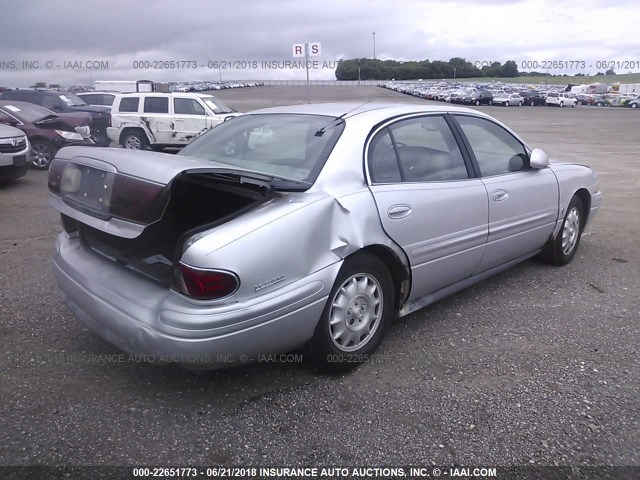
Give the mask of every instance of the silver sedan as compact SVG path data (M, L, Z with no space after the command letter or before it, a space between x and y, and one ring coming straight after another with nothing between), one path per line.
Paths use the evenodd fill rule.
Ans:
M50 203L61 212L64 229L55 246L54 273L64 300L78 318L106 340L130 353L179 362L194 368L218 368L258 360L264 355L302 348L309 361L328 370L344 370L360 363L378 347L393 317L404 316L535 255L560 266L573 260L583 231L602 203L596 177L588 167L570 163L550 163L544 151L532 148L506 126L481 112L463 108L368 104L319 104L266 109L231 119L196 139L177 155L141 151L71 147L60 150L49 171Z
M504 94L499 94L493 98L493 105L514 106L522 106L524 102L523 97L517 94L502 93Z

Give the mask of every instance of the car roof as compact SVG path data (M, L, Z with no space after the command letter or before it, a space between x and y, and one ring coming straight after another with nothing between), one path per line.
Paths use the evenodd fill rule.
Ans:
M169 97L177 96L184 97L195 98L210 97L214 97L214 95L205 93L183 92L125 92L119 93L118 91L117 95L124 97L131 96L138 96L142 95L146 96ZM112 92L103 92L106 93L114 93Z
M99 90L101 91L94 91L80 92L75 94L79 96L94 94L106 94L115 95L121 93L117 91Z
M462 107L444 106L435 106L423 104L405 103L379 103L369 102L365 103L347 102L336 102L334 103L326 103L304 104L274 107L256 110L247 113L256 114L285 113L296 114L323 115L328 116L348 118L358 115L363 115L387 118L405 114L420 113L445 113L449 112L470 113L484 115L476 110Z

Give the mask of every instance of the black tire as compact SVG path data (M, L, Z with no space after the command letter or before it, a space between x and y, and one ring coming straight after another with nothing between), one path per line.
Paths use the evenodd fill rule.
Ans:
M533 100L530 102L530 106L533 106L531 107L535 106L535 102Z
M395 289L391 275L383 262L377 257L367 254L357 254L346 259L337 277L312 338L304 347L305 358L314 365L328 372L339 372L352 369L366 361L368 356L374 352L381 343L386 327L390 324L395 313ZM344 327L343 331L347 334L357 335L360 321L366 328L368 316L373 312L378 312L377 319L368 326L374 331L368 336L357 339L363 343L361 347L346 345L339 349L331 333L332 328ZM341 288L352 281L361 282L365 275L374 279L378 283L382 306L376 309L371 296L359 293L348 300L353 294ZM340 290L346 292L343 296L349 302L335 312L339 317L341 309L344 313L344 326L341 320L330 325L330 317L335 303L339 301ZM360 306L365 312L363 313L358 309L353 317L351 306L355 311L359 300L367 303Z
M596 104L598 107L602 107L604 105L600 102L596 102L598 103Z
M574 257L579 246L580 241L584 226L585 218L584 207L583 203L579 197L574 195L566 211L560 231L557 236L546 244L541 254L541 258L547 263L559 266L568 264ZM565 226L571 213L575 209L578 215L578 228L575 239L571 249L567 254L567 249L563 250L563 239L565 235Z
M126 148L136 150L146 150L149 145L146 135L138 130L132 130L125 132L122 136L121 144L123 148Z
M36 139L31 142L31 155L32 153L31 168L39 170L47 170L49 167L57 152L57 148L50 142L44 139Z
M524 104L523 103L521 100L518 104L519 108L520 107Z
M475 104L477 105L475 106L480 106L480 101L478 100L476 100Z

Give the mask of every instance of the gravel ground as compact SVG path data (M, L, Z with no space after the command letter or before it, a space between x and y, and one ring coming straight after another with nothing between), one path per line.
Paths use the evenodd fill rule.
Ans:
M606 203L584 237L574 263L558 269L531 260L394 323L374 360L347 374L334 376L318 373L303 363L268 363L196 376L178 367L108 361L90 356L121 353L77 322L58 298L50 267L52 243L60 228L57 214L47 205L46 172L30 171L26 177L0 190L0 465L244 464L325 464L640 465L640 424L639 231L640 179L638 130L640 114L633 110L597 108L481 107L554 157L584 162L598 171ZM216 93L230 105L242 111L270 105L305 102L305 87L257 87ZM312 100L384 100L414 102L419 100L375 87L311 87Z

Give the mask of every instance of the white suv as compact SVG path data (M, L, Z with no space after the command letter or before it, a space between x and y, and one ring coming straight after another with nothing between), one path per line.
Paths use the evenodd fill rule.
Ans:
M143 150L150 146L153 150L161 150L166 147L183 147L204 132L232 117L240 115L214 96L206 94L184 93L168 93L141 92L116 95L112 105L111 118L111 127L107 127L107 134L112 141L121 144L124 148Z
M577 99L571 97L568 93L562 92L558 93L554 92L549 92L545 101L546 105L553 105L562 107L567 106L575 107L577 103Z

